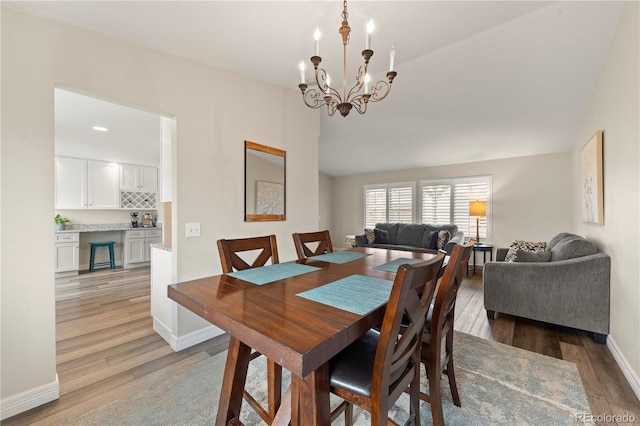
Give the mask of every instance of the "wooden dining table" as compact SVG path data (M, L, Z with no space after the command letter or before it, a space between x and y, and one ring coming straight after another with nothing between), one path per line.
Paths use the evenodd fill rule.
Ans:
M329 380L329 360L372 327L381 323L386 305L384 300L367 312L350 311L304 297L303 293L340 281L344 283L355 276L393 281L398 264L428 260L435 257L434 253L365 248L354 248L341 253L337 251L332 259L344 260L345 256L354 256L353 260L340 263L322 260L322 256L292 262L316 268L309 272L269 282L259 285L230 274L218 275L175 284L168 287L168 297L228 333L230 338L216 421L216 425L241 424L239 420L243 394L252 348L291 372L291 383L282 405L284 409L277 415L274 424L309 425L330 425ZM344 302L357 306L368 300L370 291L364 290L359 299L350 295ZM388 265L386 270L376 269L382 265Z

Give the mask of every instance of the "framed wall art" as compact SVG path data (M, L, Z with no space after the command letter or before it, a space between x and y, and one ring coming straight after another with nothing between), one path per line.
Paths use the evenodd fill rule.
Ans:
M583 222L596 224L600 225L604 225L603 174L603 146L602 131L598 130L584 146L581 151L581 178L582 208Z
M280 183L261 181L256 181L256 208L257 214L263 214L280 215L284 214L284 185Z

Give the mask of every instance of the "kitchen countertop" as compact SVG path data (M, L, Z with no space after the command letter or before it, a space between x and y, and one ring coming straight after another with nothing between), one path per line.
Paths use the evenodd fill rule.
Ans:
M138 227L136 228L132 227L130 223L109 223L105 224L67 224L65 230L55 230L56 234L66 233L89 232L123 231L132 230L157 229L162 229L161 226L143 228L145 227Z
M163 244L150 244L151 248L153 248L161 250L170 252L172 251L172 247L170 245L162 243Z

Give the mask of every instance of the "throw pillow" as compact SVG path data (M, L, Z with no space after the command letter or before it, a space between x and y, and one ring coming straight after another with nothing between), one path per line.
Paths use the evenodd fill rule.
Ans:
M368 244L373 244L375 237L374 230L372 229L365 229L365 236L367 240Z
M504 261L511 262L515 261L516 255L518 250L531 252L544 251L546 248L546 242L532 242L517 240L512 243L506 256Z
M531 251L517 250L514 261L517 262L547 262L551 261L552 251L547 249L548 250L535 251Z
M437 247L438 250L444 250L445 246L451 237L449 231L443 230L438 232Z
M388 231L376 228L373 229L375 238L374 240L374 244L390 244L390 240L389 233Z
M434 251L437 247L438 241L439 231L435 230L437 231L430 231L428 235L426 241L424 245L424 248L429 249L434 249Z

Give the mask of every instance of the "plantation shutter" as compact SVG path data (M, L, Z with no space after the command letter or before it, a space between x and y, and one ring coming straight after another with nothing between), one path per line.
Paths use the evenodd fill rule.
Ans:
M476 178L474 179L459 179L454 182L454 215L453 220L460 230L464 232L465 236L476 238L476 216L469 216L469 201L485 201L489 202L489 178ZM479 217L479 236L483 239L487 239L487 216Z
M412 223L413 219L413 186L400 186L398 187L390 187L388 193L388 217L387 222L393 223L397 222L404 223Z
M373 229L377 222L386 222L386 204L387 192L386 188L367 188L365 191L365 228Z
M383 222L392 222L413 223L413 206L414 182L403 183L376 185L368 185L364 187L365 195L365 228L374 228L376 223Z
M426 184L422 186L422 204L421 208L422 214L422 223L435 224L451 224L451 184Z

